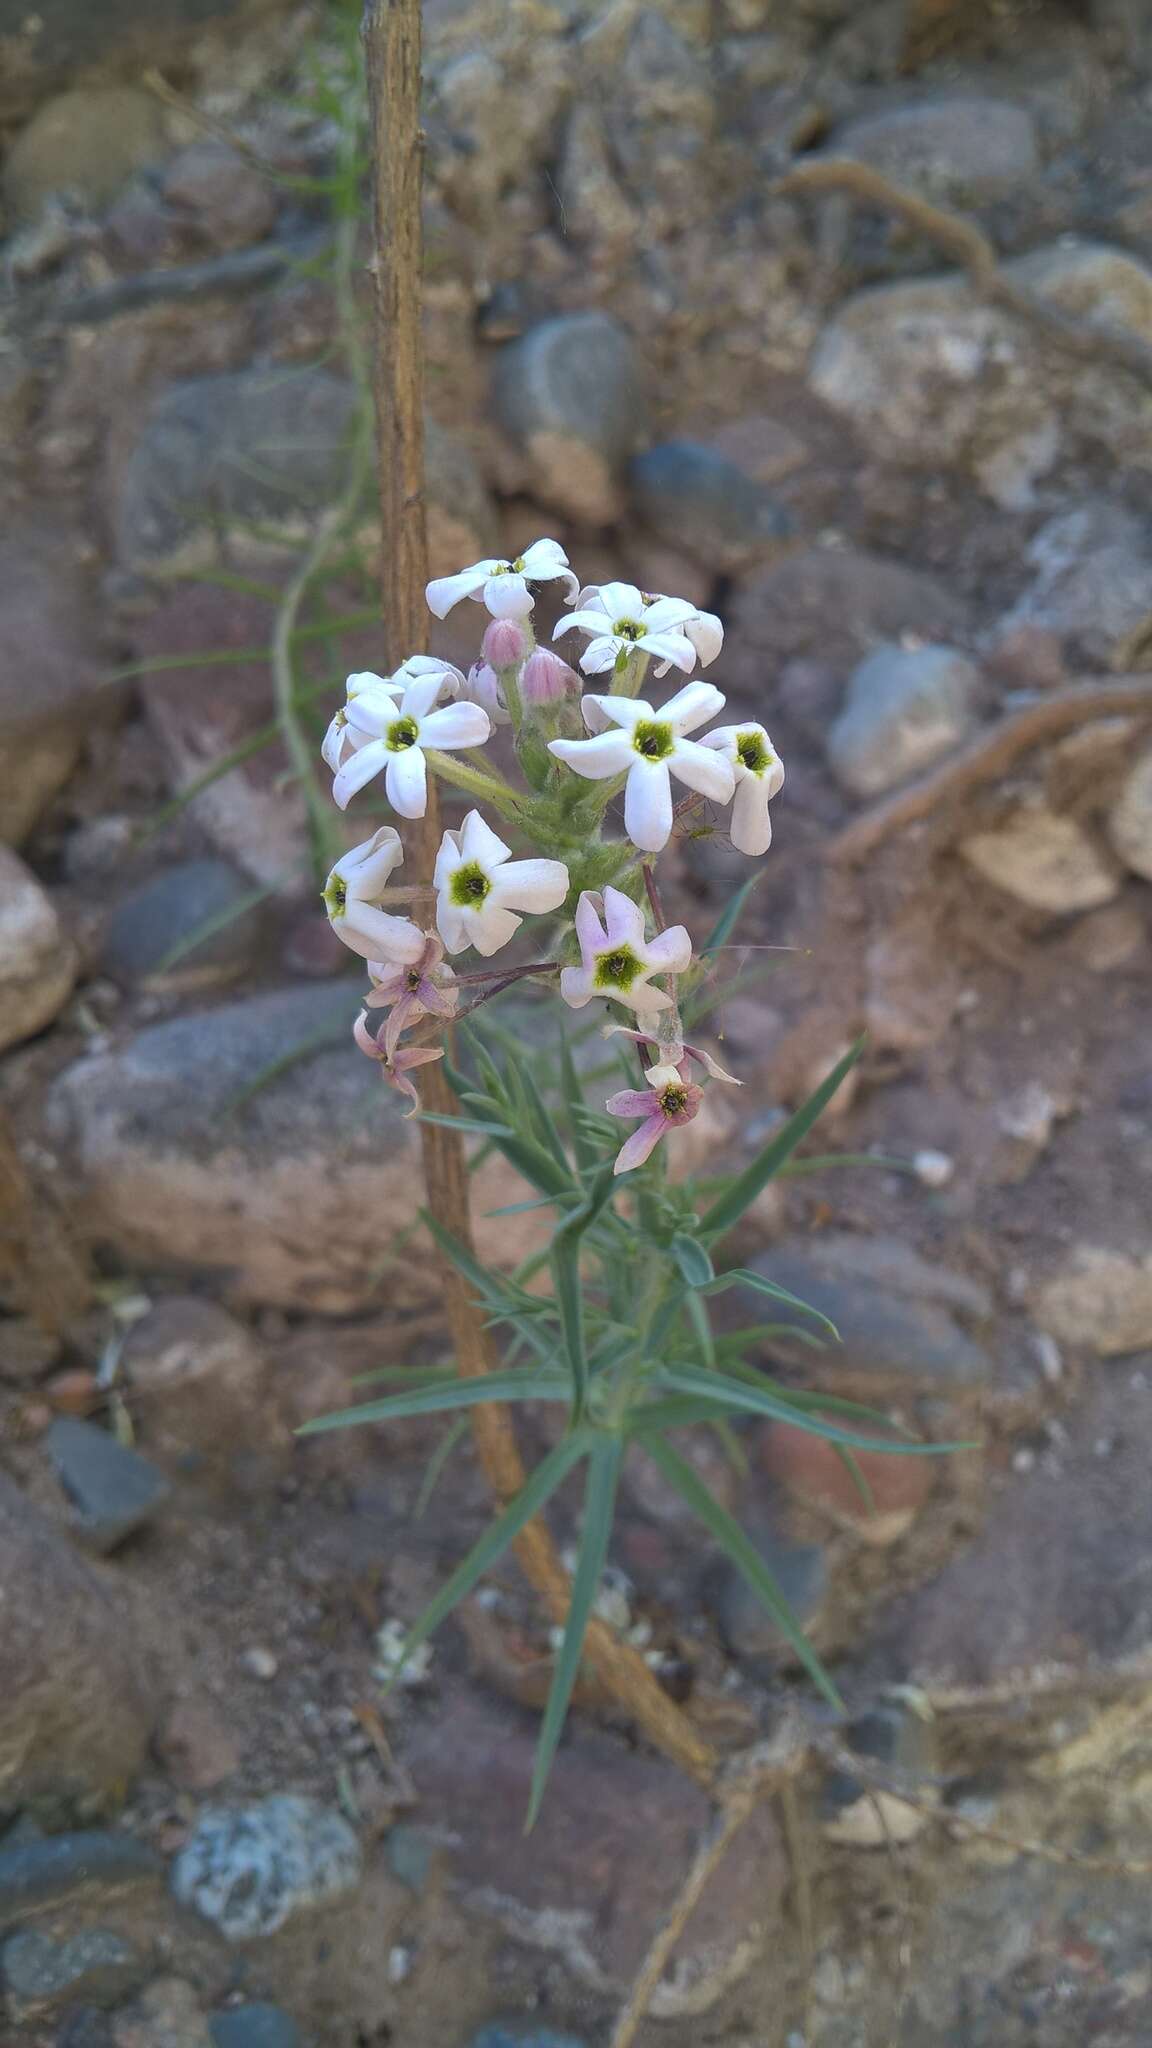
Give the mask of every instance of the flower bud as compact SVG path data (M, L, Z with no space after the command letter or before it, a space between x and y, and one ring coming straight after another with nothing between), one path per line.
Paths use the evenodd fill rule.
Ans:
M486 711L494 725L509 723L509 716L495 671L490 666L479 662L470 667L465 686L465 694L468 700L478 704Z
M523 660L529 644L523 627L515 617L493 618L484 633L481 650L484 661L497 672L518 666Z
M575 672L552 650L538 646L526 661L520 680L521 693L524 703L542 704L553 703L579 694L581 683Z

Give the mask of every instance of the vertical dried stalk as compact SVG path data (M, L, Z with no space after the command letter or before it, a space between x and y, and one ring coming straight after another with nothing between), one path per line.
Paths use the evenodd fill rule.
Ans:
M420 91L421 0L367 0L362 29L370 110L375 248L375 333L371 353L378 436L382 524L381 589L386 652L390 669L427 645L421 313L422 252ZM589 1626L586 1652L604 1683L656 1745L698 1780L710 1781L716 1757L635 1652L598 1621ZM424 1123L421 1128L428 1206L459 1240L472 1244L467 1168L460 1136L449 1128ZM520 1491L525 1475L508 1409L492 1404L472 1410L478 1456L496 1498L503 1503ZM445 1262L441 1273L458 1371L472 1378L497 1369L492 1344L462 1275ZM537 1519L522 1532L516 1547L521 1566L556 1620L566 1617L570 1584L545 1525ZM430 874L442 832L435 784L431 780L427 812L416 844L420 872ZM456 1106L440 1066L423 1069L423 1101L430 1110L450 1111Z

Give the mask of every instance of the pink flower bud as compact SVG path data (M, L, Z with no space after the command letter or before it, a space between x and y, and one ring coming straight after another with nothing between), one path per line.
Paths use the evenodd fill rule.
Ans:
M525 703L544 704L559 701L567 697L578 695L581 687L580 680L572 669L550 649L538 646L529 657L524 667L520 681L522 697Z
M522 626L517 619L510 617L492 619L484 634L481 651L485 662L497 672L518 666L527 652L528 642Z

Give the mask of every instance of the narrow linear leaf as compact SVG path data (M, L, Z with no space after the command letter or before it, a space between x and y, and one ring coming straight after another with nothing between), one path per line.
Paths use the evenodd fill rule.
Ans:
M565 1378L558 1374L550 1378L532 1369L496 1373L473 1379L453 1378L314 1419L297 1428L295 1434L306 1437L367 1423L383 1423L418 1415L471 1407L493 1401L513 1401L526 1399L565 1400L570 1392Z
M836 1444L835 1449L841 1463L848 1474L866 1510L871 1514L876 1514L876 1503L872 1489L854 1453L845 1446Z
M559 1055L561 1083L566 1107L569 1135L578 1169L584 1171L598 1163L597 1149L590 1142L574 1111L583 1107L583 1093L568 1032L561 1027Z
M249 911L276 893L276 885L263 885L244 892L232 902L207 918L175 942L150 969L151 975L162 975L210 939L236 922Z
M536 1821L578 1673L587 1627L603 1572L610 1536L623 1447L622 1439L600 1435L594 1440L589 1459L582 1535L563 1638L557 1657L536 1751L526 1829L530 1830Z
M429 1506L433 1493L446 1465L456 1448L468 1437L470 1427L467 1415L459 1415L446 1431L428 1462L413 1509L413 1519L420 1520Z
M753 891L761 879L761 873L752 876L737 889L700 948L700 958L705 957L726 945Z
M823 1697L840 1714L845 1708L836 1688L808 1641L770 1571L744 1531L719 1503L689 1463L673 1450L657 1432L644 1441L651 1457L710 1533L718 1540L778 1626Z
M785 1392L768 1387L761 1389L719 1373L709 1374L690 1368L669 1368L661 1375L661 1383L678 1392L706 1397L710 1392L717 1408L764 1415L854 1450L876 1451L892 1455L937 1455L975 1447L971 1444L949 1443L901 1442L861 1436L847 1431L793 1402Z
M802 1312L826 1330L836 1342L840 1341L839 1331L827 1316L783 1287L751 1269L736 1267L719 1276L702 1291L711 1294L726 1291L733 1286L741 1285Z
M862 1052L865 1039L860 1038L813 1093L755 1159L707 1211L700 1226L699 1235L706 1240L718 1238L732 1228L763 1189L788 1160L815 1123Z

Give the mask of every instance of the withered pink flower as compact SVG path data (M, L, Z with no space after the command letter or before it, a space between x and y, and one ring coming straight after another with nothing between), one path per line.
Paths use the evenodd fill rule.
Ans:
M410 964L369 961L368 966L374 985L364 1002L367 1010L391 1006L384 1033L384 1046L389 1055L393 1054L403 1032L429 1014L449 1021L455 1014L459 998L453 970L444 964L444 947L435 935L428 933L423 953Z
M618 1176L642 1165L669 1131L690 1122L698 1112L705 1091L690 1080L687 1058L675 1065L661 1064L647 1070L648 1088L622 1090L609 1097L605 1106L610 1115L626 1119L642 1119L638 1128L625 1142L616 1159L614 1171Z
M410 1100L412 1106L405 1114L406 1118L416 1114L419 1108L419 1097L410 1076L411 1070L443 1058L443 1046L396 1047L391 1051L368 1030L366 1019L363 1012L353 1027L354 1041L361 1051L378 1062L383 1076L387 1083Z

